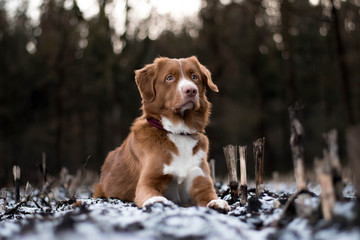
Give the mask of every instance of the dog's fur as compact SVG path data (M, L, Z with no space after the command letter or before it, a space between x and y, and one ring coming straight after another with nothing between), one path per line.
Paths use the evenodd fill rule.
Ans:
M100 183L95 186L94 197L112 197L127 201L134 201L140 208L156 202L165 202L171 200L177 203L186 205L193 204L217 209L225 212L229 210L227 202L219 199L215 193L207 161L208 139L204 134L204 129L207 124L211 106L205 95L207 87L218 93L218 88L212 81L210 72L193 57L182 59L161 58L157 58L154 62L135 72L135 79L142 98L142 104L143 115L135 120L128 136L120 147L109 153L102 167ZM148 123L149 118L160 124L158 128Z

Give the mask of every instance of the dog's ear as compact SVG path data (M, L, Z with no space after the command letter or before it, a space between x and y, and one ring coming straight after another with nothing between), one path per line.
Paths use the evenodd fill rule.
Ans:
M157 64L153 63L147 65L143 68L135 71L135 80L142 98L145 102L150 102L154 101L155 97L156 94L154 85L155 81L155 75L156 65Z
M190 59L195 62L199 67L201 72L202 78L204 82L211 90L215 92L219 92L217 85L212 81L211 74L209 70L199 62L196 56L192 56Z
M215 92L219 92L217 85L212 81L211 74L209 70L204 66L200 64L200 69L202 73L203 76L202 77L204 78L204 82L206 83L209 88Z

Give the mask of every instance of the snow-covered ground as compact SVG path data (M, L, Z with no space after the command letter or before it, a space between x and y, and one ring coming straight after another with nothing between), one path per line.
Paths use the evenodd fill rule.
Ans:
M80 193L75 204L52 202L49 207L38 203L36 198L28 201L9 214L9 210L13 209L17 204L9 197L0 197L0 239L32 239L36 240L63 239L142 239L244 239L248 240L277 239L314 239L335 240L346 239L353 240L360 239L359 213L355 209L354 190L350 184L344 190L344 196L351 199L343 203L337 203L334 212L336 216L335 220L328 223L320 218L315 222L310 218L295 217L282 223L278 223L287 197L296 190L292 184L276 185L270 182L264 185L269 191L264 193L262 197L258 199L250 191L249 202L244 206L240 206L239 202L234 203L230 212L225 215L204 207L180 207L174 204L165 205L158 203L146 208L140 209L132 203L127 203L114 199L92 199L88 197L88 193ZM308 200L310 205L314 208L319 208L320 200L316 196ZM308 186L316 195L320 193L319 187L315 184Z

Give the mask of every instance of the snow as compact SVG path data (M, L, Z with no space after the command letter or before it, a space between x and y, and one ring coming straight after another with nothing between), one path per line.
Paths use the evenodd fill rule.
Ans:
M278 186L276 192L273 183L264 186L271 191L265 193L254 203L260 203L260 208L255 212L249 212L249 202L243 206L237 201L231 207L231 211L227 214L220 214L214 210L202 207L180 207L171 202L161 203L155 203L150 206L139 208L133 204L114 199L91 199L88 194L79 192L77 200L82 202L75 205L65 204L61 205L51 202L52 208L42 205L40 210L31 200L19 207L14 215L5 215L6 211L15 207L16 203L9 197L0 199L0 206L6 205L6 209L0 207L0 239L30 240L66 239L77 240L87 239L91 240L102 239L192 239L244 239L249 240L282 239L297 239L306 240L315 239L319 240L360 239L360 227L353 224L354 220L360 218L354 209L355 201L338 202L334 209L334 214L341 220L328 223L321 219L315 223L306 218L296 217L283 226L273 224L279 221L284 205L278 203L282 194L291 194L292 184L286 188ZM315 196L304 201L306 205L315 208L319 208L319 198ZM354 189L351 185L344 189L349 199L354 199ZM254 193L250 192L249 199L254 199ZM315 184L312 189L317 189Z
M348 220L354 220L356 216L356 214L353 210L354 204L351 202L341 203L343 202L337 202L335 205L334 210L333 210L335 215L343 216L344 217Z

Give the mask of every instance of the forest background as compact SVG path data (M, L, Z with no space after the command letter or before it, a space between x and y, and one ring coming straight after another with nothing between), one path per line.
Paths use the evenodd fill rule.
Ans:
M38 21L34 21L29 14L29 1L22 1L12 14L6 6L10 1L0 0L0 188L11 182L12 165L19 165L22 169L22 179L37 182L39 174L39 166L45 152L49 174L57 175L63 166L74 172L88 160L86 168L98 172L108 152L121 144L128 133L132 121L141 114L140 107L141 100L134 79L134 71L153 61L156 56L179 57L197 56L202 64L210 69L214 81L220 89L219 93L207 93L213 107L210 125L206 129L211 145L209 157L216 159L217 176L226 176L223 147L228 144L248 145L249 149L257 138L266 136L265 173L269 175L274 171L285 173L291 171L292 165L289 143L289 131L288 108L294 101L301 100L305 106L302 114L305 132L305 151L306 167L312 168L313 157L322 155L323 142L322 134L332 128L338 129L342 164L347 164L346 133L348 127L360 123L360 0L323 0L310 2L303 0L202 0L196 16L180 19L173 18L172 14L160 14L152 9L140 19L133 14L142 1L99 0L97 4L98 14L86 18L75 0L42 0ZM110 12L116 2L121 2L123 7L116 15L123 20L121 29L114 25Z

